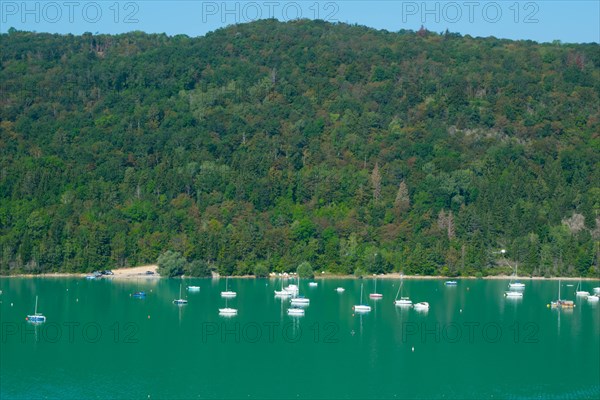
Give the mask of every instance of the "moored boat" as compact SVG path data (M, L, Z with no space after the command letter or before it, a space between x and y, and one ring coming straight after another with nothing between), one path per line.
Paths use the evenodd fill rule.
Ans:
M384 296L380 293L377 293L377 280L375 276L374 281L374 292L369 294L369 297L372 299L382 299L383 297Z
M287 314L293 316L302 316L305 314L305 310L301 308L290 308L287 310Z
M509 291L504 293L507 298L521 298L523 297L523 293L519 291Z
M173 303L179 305L185 305L189 302L187 300L182 298L182 286L180 283L180 286L179 299L177 299L173 300Z
M34 314L30 315L27 315L26 320L28 322L32 324L39 324L44 323L46 322L46 318L42 313L38 313L37 311L38 301L38 296L36 296L36 300L35 305Z
M398 290L396 297L394 301L394 305L402 307L410 307L412 306L412 302L409 297L402 297L403 281L402 275L401 277L401 283Z
M363 284L361 284L361 291L360 300L360 304L358 305L353 306L353 310L360 313L369 312L371 311L371 307L367 305L362 304L363 288Z

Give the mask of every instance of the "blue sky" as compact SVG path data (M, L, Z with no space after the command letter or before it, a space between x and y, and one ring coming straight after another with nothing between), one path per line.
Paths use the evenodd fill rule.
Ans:
M5 32L11 27L21 30L43 32L80 34L85 32L114 34L138 30L146 32L199 36L229 24L249 22L255 19L273 17L283 21L294 19L298 17L352 23L393 31L404 29L418 30L422 24L431 31L440 32L447 30L473 36L490 36L513 39L526 39L544 42L559 40L563 42L600 42L600 0L578 1L401 1L375 1L355 0L333 1L283 1L275 0L253 1L202 1L198 0L176 1L154 0L132 1L99 0L91 1L67 0L47 1L0 0L0 32Z

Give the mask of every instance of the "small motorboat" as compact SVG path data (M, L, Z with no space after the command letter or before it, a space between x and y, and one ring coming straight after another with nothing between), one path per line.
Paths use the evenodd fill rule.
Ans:
M139 291L134 293L133 292L132 297L137 298L145 298L146 294L144 291Z
M457 285L457 281L451 280L450 280L443 283L447 286L455 286Z
M429 303L427 302L420 302L414 304L414 309L418 311L425 311L429 310Z
M335 289L338 293L341 293L345 291L346 290L342 287L339 287Z
M191 292L196 292L200 291L200 286L189 286L188 285L187 290Z
M318 283L316 282L309 282L309 287L317 287L318 285Z

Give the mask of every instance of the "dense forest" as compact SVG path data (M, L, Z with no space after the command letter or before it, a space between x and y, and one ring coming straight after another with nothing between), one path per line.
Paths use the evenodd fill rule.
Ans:
M543 44L419 31L387 32L359 26L302 20L285 23L265 20L227 27L197 38L135 32L119 35L57 35L15 31L0 35L0 274L85 271L155 263L159 257L183 259L179 272L202 274L211 269L234 275L295 270L299 264L309 265L316 271L350 274L402 271L407 274L480 275L506 273L518 262L519 273L537 275L598 276L600 245L600 46L596 44Z

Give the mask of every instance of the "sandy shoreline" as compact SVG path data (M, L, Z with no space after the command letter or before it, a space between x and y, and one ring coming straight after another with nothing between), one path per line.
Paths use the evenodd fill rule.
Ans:
M481 278L471 276L450 277L444 276L401 275L400 273L391 273L383 275L365 275L362 279L396 279L417 280L464 280L468 279L501 280L509 280L514 277L507 275L486 276ZM113 275L102 276L106 279L134 279L142 277L153 279L162 278L157 272L158 265L145 265L129 268L112 269ZM58 278L73 277L82 278L89 274L79 273L49 273L47 274L25 274L2 276L0 278ZM557 280L559 279L567 281L599 281L600 277L596 278L562 277L537 277L519 276L518 279L524 281L531 280ZM353 275L336 275L327 273L323 274L315 273L314 280L325 279L358 279ZM254 275L246 275L244 276L232 276L233 279L254 279ZM277 274L273 274L268 277L270 279L279 279L281 276ZM153 272L153 274L147 274L147 270ZM287 275L291 277L296 275ZM220 277L216 275L212 277Z

